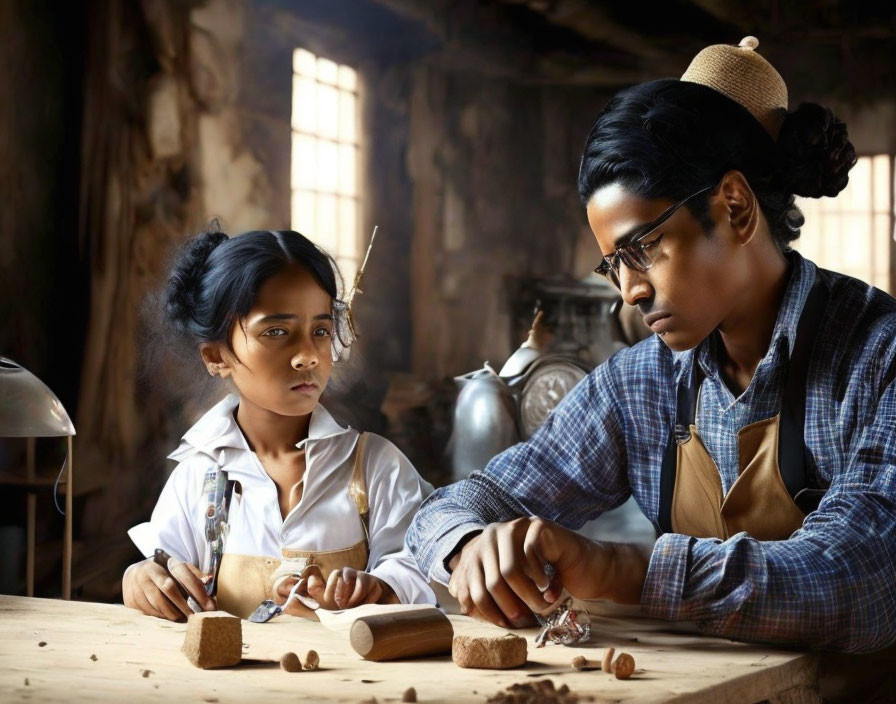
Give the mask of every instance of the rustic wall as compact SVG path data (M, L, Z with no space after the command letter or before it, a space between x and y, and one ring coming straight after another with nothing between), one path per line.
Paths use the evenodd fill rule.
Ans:
M414 183L415 223L412 256L414 346L413 369L421 377L430 379L469 371L487 360L499 365L521 341L511 340L506 278L514 276L584 275L594 264L582 266L582 240L590 238L575 188L577 164L584 138L601 98L588 91L515 85L469 73L451 73L423 65L415 72L410 143L409 167Z

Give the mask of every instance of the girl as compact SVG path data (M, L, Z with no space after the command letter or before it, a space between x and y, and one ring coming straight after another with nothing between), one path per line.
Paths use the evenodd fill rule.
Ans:
M399 450L384 438L339 426L319 402L340 347L350 343L346 305L337 298L337 274L331 258L301 234L289 231L254 231L231 239L221 231L199 235L186 245L175 264L166 291L166 315L174 331L195 343L208 374L230 380L237 390L212 408L187 432L171 458L178 461L149 520L128 532L147 559L129 566L123 577L124 604L152 615L176 621L198 609L222 609L245 618L264 600L276 596L280 603L303 571L306 577L299 589L326 608L345 608L368 602L435 602L427 582L403 547L404 532L424 497L432 490ZM272 574L285 557L278 588L274 589ZM292 612L303 613L300 606L290 600Z

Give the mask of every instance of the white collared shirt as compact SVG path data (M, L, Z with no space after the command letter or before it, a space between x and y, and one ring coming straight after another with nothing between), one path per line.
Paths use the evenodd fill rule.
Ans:
M242 487L231 499L225 553L281 559L281 548L314 551L341 550L365 539L357 507L347 491L354 463L346 461L353 455L359 432L339 425L320 403L312 411L307 438L296 445L305 448L304 490L300 502L282 519L276 486L250 448L233 415L240 397L230 394L211 409L183 436L182 443L168 458L179 462L167 481L149 522L131 528L128 535L147 558L157 547L180 559L201 567L207 558L208 544L204 534L206 499L202 491L206 470L217 465ZM412 556L404 548L404 534L421 503L433 487L420 477L410 462L389 440L370 432L366 445L366 476L370 510L369 517L370 542L367 571L388 583L403 603L435 603L435 598Z

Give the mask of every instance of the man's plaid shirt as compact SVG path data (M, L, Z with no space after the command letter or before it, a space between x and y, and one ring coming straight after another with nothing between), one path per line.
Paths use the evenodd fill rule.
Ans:
M676 385L699 362L706 374L696 423L700 436L717 465L726 493L738 476L738 429L777 414L800 313L816 275L824 278L832 292L811 354L807 386L805 440L809 458L808 472L817 487L829 488L820 505L788 540L761 542L742 532L725 541L668 533L660 536L654 547L641 599L644 613L658 618L696 621L705 632L743 640L794 644L857 652L877 650L896 641L896 384L896 299L857 280L818 268L795 252L788 254L793 268L768 349L745 392L736 398L721 380L715 353L716 333L693 350L673 354L657 335L617 354L595 369L562 401L532 438L497 455L481 473L431 494L408 531L407 542L427 575L445 584L450 579L443 563L462 537L488 524L526 515L540 516L574 529L632 496L657 529L660 469L675 414Z

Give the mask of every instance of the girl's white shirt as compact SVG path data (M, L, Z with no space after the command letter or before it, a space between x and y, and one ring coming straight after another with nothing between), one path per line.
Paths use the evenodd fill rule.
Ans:
M167 457L179 462L167 481L149 522L132 527L128 535L147 558L159 547L175 557L201 567L207 558L208 545L204 532L206 499L202 489L207 469L217 465L241 485L241 496L234 492L230 505L225 553L281 559L281 548L315 551L341 550L365 539L357 507L347 491L353 469L353 455L359 432L339 425L320 403L311 414L308 437L296 445L305 449L304 489L300 502L282 519L276 486L250 448L233 415L240 398L232 393L207 412L183 437L181 445ZM365 450L370 532L368 571L390 585L402 603L436 603L435 596L404 544L405 533L422 502L433 490L432 486L420 477L408 459L387 439L369 432Z

